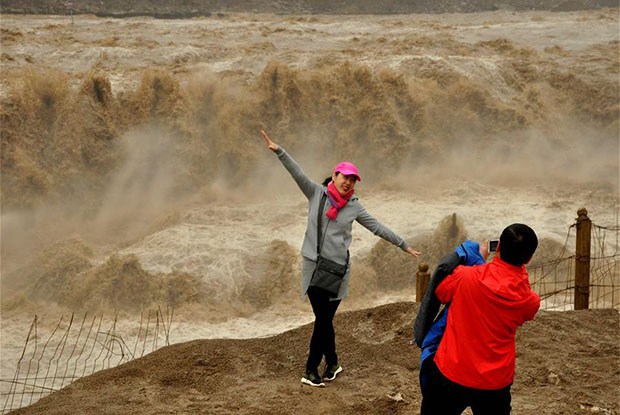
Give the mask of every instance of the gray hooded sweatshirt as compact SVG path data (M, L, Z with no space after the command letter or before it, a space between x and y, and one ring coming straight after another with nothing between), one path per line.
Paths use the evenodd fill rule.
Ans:
M348 255L348 250L352 240L352 225L354 220L376 235L404 250L408 248L407 242L377 220L366 211L354 193L348 202L339 212L336 220L331 220L324 216L330 206L329 197L324 207L321 235L322 239L321 256L342 264L346 263ZM276 154L308 200L308 221L301 252L303 258L302 269L301 295L305 296L314 270L317 257L317 215L322 194L326 193L326 188L320 184L308 178L296 161L280 146L276 152ZM332 300L342 299L348 295L348 283L350 276L350 266L341 285L338 296Z

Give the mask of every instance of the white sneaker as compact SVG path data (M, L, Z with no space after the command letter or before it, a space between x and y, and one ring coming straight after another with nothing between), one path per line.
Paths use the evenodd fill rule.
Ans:
M319 373L307 373L306 375L301 378L301 383L304 384L316 387L324 387L325 385L322 381L318 374Z

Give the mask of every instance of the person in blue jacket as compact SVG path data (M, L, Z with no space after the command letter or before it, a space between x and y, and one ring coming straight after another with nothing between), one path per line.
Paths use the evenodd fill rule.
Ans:
M458 265L470 266L484 264L489 253L485 243L482 248L476 241L466 240L451 253L443 257L439 262L433 274L428 288L421 302L414 326L414 341L421 348L420 363L420 383L423 394L427 380L427 366L437 351L446 327L449 308L449 304L439 311L440 303L434 293L435 289L447 276L451 274Z

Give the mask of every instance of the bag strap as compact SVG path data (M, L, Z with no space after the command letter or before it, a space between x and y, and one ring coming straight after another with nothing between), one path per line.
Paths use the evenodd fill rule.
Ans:
M320 256L320 254L322 243L321 237L322 221L323 212L327 196L326 195L325 191L323 191L322 194L318 209L317 220L317 256Z

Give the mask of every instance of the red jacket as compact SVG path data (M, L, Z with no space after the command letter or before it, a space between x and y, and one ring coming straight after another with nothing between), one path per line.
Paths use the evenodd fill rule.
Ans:
M490 263L471 267L460 266L438 286L435 292L441 303L451 303L449 310L446 330L435 357L435 362L444 376L456 383L471 388L490 390L501 389L511 384L514 378L516 354L515 337L517 328L527 321L533 319L540 306L540 298L530 287L528 275L524 266L519 267L511 265L496 257Z

